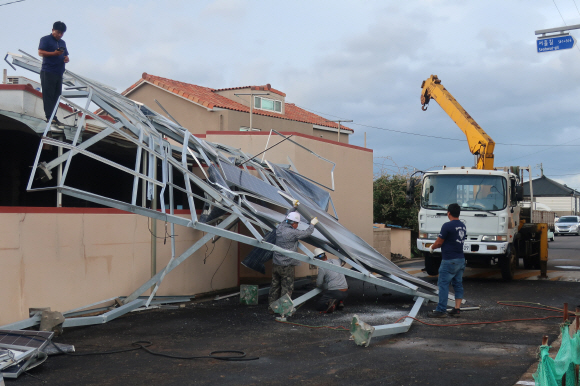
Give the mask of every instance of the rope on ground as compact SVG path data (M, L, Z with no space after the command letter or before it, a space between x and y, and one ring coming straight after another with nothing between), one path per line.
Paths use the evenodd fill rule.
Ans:
M308 325L292 322L276 320L276 322L281 323L299 326L301 327L305 327L313 329L329 329L337 331L350 331L349 329L343 326L327 326L329 325L315 326Z
M406 315L398 319L393 323L397 323L404 319L409 318L427 326L442 327L450 327L474 325L495 324L513 322L546 320L554 318L562 318L562 315L558 315L533 318L526 318L510 319L494 321L471 322L444 324L429 323L414 317ZM543 310L553 312L563 313L563 309L532 302L520 301L507 301L497 301L496 304L508 306ZM318 326L313 326L292 322L275 320L278 322L307 328L318 329L322 329L324 328L339 331L350 331L349 329L343 326L330 326L326 325ZM509 303L516 303L531 304L542 307L536 307L527 305L511 304ZM576 315L573 311L568 313L572 316Z

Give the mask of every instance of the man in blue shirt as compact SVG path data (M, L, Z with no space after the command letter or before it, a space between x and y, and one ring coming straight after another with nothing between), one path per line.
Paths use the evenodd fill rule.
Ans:
M439 301L435 311L433 311L427 316L438 318L444 318L449 316L460 317L460 307L463 296L462 276L465 269L465 260L463 252L463 245L466 238L466 227L459 219L461 208L457 203L449 204L447 214L449 221L443 225L436 241L429 248L431 254L436 249L441 247L442 257L442 261L439 270L438 284L439 290ZM449 284L453 285L455 292L455 308L447 313L447 305L449 289Z
M50 118L62 92L62 84L63 74L65 70L65 63L69 62L69 54L65 42L62 37L66 31L66 26L62 21L58 21L53 24L52 34L40 38L38 53L43 59L40 75L43 96L44 110L47 122ZM59 124L55 114L53 122Z

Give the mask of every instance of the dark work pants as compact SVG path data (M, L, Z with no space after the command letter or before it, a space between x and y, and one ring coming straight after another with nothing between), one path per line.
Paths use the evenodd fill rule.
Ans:
M51 72L41 71L40 75L42 90L44 109L45 114L47 121L51 116L55 106L61 94L62 90L62 75L55 73Z
M342 301L348 297L348 291L332 290L324 290L321 296L318 300L315 307L317 311L325 311L328 307L328 302L334 298L338 302Z

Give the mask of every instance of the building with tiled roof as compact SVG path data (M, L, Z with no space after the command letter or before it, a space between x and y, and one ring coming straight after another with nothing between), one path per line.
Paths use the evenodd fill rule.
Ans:
M166 115L154 100L159 101L178 122L195 134L204 134L210 131L269 131L273 129L278 131L293 132L330 140L337 141L339 134L339 127L337 123L303 109L292 103L286 102L286 93L272 88L270 84L259 86L246 86L216 89L192 84L143 73L141 79L124 91L123 95L146 105L161 114ZM340 142L348 143L353 130L340 125Z

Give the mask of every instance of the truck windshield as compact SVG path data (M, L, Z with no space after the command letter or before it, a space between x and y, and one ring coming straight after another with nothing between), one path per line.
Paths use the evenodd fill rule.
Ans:
M449 204L454 203L458 203L461 207L463 211L490 211L501 210L505 208L507 204L507 182L505 178L499 176L481 175L427 175L424 180L421 204L423 208L432 209L446 209Z

